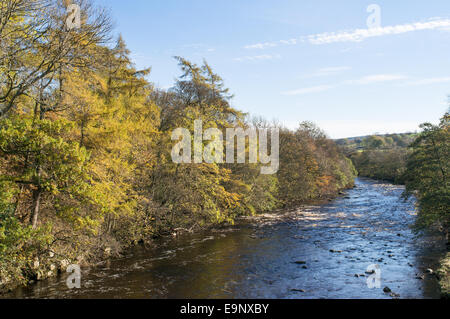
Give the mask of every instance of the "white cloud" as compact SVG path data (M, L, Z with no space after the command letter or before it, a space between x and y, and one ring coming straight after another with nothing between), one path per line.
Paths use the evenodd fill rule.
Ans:
M423 79L412 81L405 83L406 86L416 86L433 84L446 83L450 82L450 77L438 77L436 78L431 78Z
M435 18L426 22L420 22L375 28L363 29L357 29L345 31L329 32L304 36L297 39L284 40L254 44L245 46L246 49L263 49L271 47L275 47L281 45L293 45L305 41L315 45L343 42L360 42L368 38L385 36L387 35L402 34L410 32L425 30L450 30L450 19Z
M277 46L277 43L270 42L266 42L264 43L260 43L252 45L248 45L243 48L247 49L263 49L271 47L273 47Z
M193 43L191 44L187 44L180 46L181 50L192 50L197 51L193 53L197 55L201 55L205 53L206 52L210 53L216 51L216 48L214 48L208 45L209 44L199 43Z
M312 93L317 93L329 90L338 86L347 85L367 85L377 83L397 81L408 79L409 78L403 75L393 74L377 74L375 75L370 75L354 80L349 80L341 82L336 84L326 85L322 85L310 87L301 88L296 90L288 91L281 93L284 95L300 95Z
M234 61L240 62L247 61L260 61L267 60L278 59L282 57L279 55L273 55L265 54L265 55L247 56L235 58Z
M294 38L286 40L281 40L274 42L269 42L259 43L251 45L247 45L243 47L246 49L264 49L274 47L276 47L280 45L295 45L305 41L305 40L304 36L300 38Z
M302 41L301 39L297 39L293 38L294 39L284 40L280 40L280 43L286 45L294 45L298 44L298 42Z
M289 91L282 93L285 95L300 95L312 93L316 93L326 91L335 87L336 86L330 85L319 85L321 86L317 86L302 88L295 90Z
M320 73L334 73L342 71L350 70L352 68L348 66L340 66L338 67L332 67L322 68L317 71Z
M311 87L306 87L290 91L282 92L283 95L299 95L322 92L339 86L350 85L367 85L387 82L404 81L398 85L403 86L414 86L429 85L443 83L450 83L450 77L441 77L429 78L414 80L408 80L411 79L407 76L399 74L376 74L374 75L369 75L362 77L358 79L348 80L334 84L313 86ZM336 67L337 68L327 68L319 69L316 74L319 74L321 70L324 74L328 71L332 71L341 69L344 70L344 67L340 68Z
M351 70L352 68L348 66L340 66L336 67L329 67L321 68L309 75L305 76L306 78L317 77L330 76L335 75L341 73L345 71Z
M363 85L382 82L388 82L393 81L404 80L409 78L403 75L393 74L376 74L378 75L373 75L365 76L359 79L355 80L346 81L345 84L356 84Z
M400 34L416 31L441 29L450 27L450 20L446 19L441 19L425 22L419 22L408 24L374 28L364 29L358 29L350 31L344 31L332 33L324 33L308 36L308 41L313 44L323 44L339 42L359 42L372 37L378 37L387 35Z

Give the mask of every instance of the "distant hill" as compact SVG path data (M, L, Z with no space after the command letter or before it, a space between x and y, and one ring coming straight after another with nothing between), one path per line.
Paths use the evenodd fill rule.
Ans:
M352 153L357 151L372 150L386 150L396 148L405 148L409 146L415 139L419 133L397 133L395 134L382 134L362 136L356 137L352 137L340 139L335 140L336 144L343 148L347 154Z
M338 146L341 148L345 155L349 157L358 171L360 176L389 181L401 184L404 182L404 174L406 167L406 160L410 151L408 147L417 137L419 133L401 133L395 134L373 135L347 138L335 140Z

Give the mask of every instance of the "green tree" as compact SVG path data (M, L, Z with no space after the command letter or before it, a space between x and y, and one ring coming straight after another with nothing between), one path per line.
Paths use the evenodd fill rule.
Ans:
M64 121L35 120L31 119L10 118L1 120L0 125L0 153L2 157L2 165L9 168L0 174L1 192L13 192L17 194L27 191L31 193L32 209L29 215L30 224L35 230L38 225L41 205L44 201L53 208L49 212L53 211L56 216L61 217L79 226L90 224L91 218L90 214L96 210L83 210L84 214L79 214L83 209L96 204L96 194L92 192L91 181L87 171L88 152L76 143L64 141L62 137L69 132L70 124Z
M450 180L449 182L450 156L450 114L446 113L438 126L427 123L421 125L423 131L411 146L412 153L408 160L406 174L406 195L416 194L418 199L419 209L419 217L417 223L418 227L425 227L438 224L447 235L448 238L450 223L449 204L450 206Z

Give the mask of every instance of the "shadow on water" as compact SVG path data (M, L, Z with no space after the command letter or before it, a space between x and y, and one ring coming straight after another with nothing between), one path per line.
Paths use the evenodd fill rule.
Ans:
M428 236L415 236L409 227L414 221L414 200L405 201L400 198L404 188L386 183L358 178L356 188L348 191L345 196L327 204L318 206L306 206L279 215L271 214L245 220L237 226L193 235L185 235L175 239L163 239L157 248L147 249L140 247L131 250L121 259L109 261L106 265L82 270L82 289L68 290L64 276L39 283L30 287L18 289L5 297L30 298L393 298L390 294L383 293L383 288L387 286L400 298L439 298L439 290L435 277L425 273L427 268L435 269L438 257L445 251L444 245ZM367 285L367 266L377 263L381 268L381 288L369 289Z

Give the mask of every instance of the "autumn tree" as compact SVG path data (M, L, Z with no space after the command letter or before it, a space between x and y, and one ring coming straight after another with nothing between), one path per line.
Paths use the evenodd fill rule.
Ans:
M5 116L10 110L18 108L20 99L31 96L37 103L41 104L40 112L51 110L57 105L45 103L42 98L54 87L54 83L62 80L61 73L68 68L79 67L86 67L91 61L92 50L94 46L105 42L108 38L110 27L109 16L102 10L94 7L90 1L82 0L77 3L81 7L82 22L79 28L68 30L66 24L69 13L67 9L68 1L50 0L6 0L1 3L0 11L1 15L0 28L0 117Z

